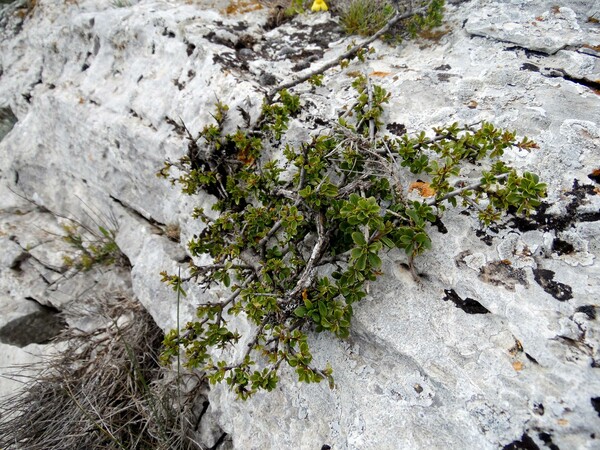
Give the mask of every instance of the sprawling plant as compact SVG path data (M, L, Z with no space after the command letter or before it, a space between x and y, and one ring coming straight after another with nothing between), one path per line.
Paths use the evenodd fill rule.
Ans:
M324 127L307 142L284 144L289 121L303 110L302 99L289 90L302 82L321 85L324 71L336 66L346 67L354 57L363 62L371 52L367 46L403 20L410 20L417 31L439 23L443 2L435 0L426 9L397 13L377 33L316 70L304 74L268 93L258 119L239 109L246 127L227 133L225 125L231 118L228 106L218 102L211 122L195 137L188 131L188 153L177 161L167 161L159 175L169 179L189 195L212 195L216 201L211 212L196 207L193 216L204 224L202 231L188 242L188 250L193 257L210 256L211 264L191 264L185 276L163 273L163 280L184 296L183 283L196 282L206 290L218 285L228 288L230 294L198 305L197 319L169 333L165 339L164 362L183 353L186 366L203 370L212 383L225 381L243 400L260 390L274 390L282 363L294 368L301 382L333 381L331 367L315 367L306 333L328 331L343 339L349 334L354 304L366 296L366 286L382 274L381 252L397 248L404 251L414 277L414 258L432 247L429 233L447 206L465 205L477 209L480 220L487 225L500 219L503 213L527 214L539 205L546 188L532 172L520 174L501 160L506 149L514 147L530 150L538 147L535 143L485 122L469 126L451 125L435 129L429 134L393 136L385 133L381 117L390 94L363 75L352 82L358 98L337 121ZM252 325L249 335L242 335L233 325L238 315ZM242 354L228 351L235 346Z
M244 400L259 390L274 390L282 362L294 368L300 381L318 382L326 378L333 384L331 367L315 368L306 333L328 331L344 339L349 333L354 304L366 296L365 285L381 275L381 251L398 248L406 252L411 271L415 257L431 247L430 230L447 206L472 205L485 225L498 220L503 212L527 213L539 205L546 188L532 172L520 174L500 159L509 147L536 148L536 144L526 139L518 141L513 133L497 129L490 122L471 126L452 125L434 129L433 134L395 137L383 133L382 112L390 94L361 75L353 83L358 99L336 123L306 142L285 145L281 160L269 157L279 147L291 117L301 112L301 98L282 89L273 101L264 104L261 116L253 127L225 134L223 125L228 119L228 107L217 103L214 123L206 126L197 138L190 139L189 153L177 162L167 162L161 174L179 184L187 195L207 193L217 198L213 214L198 208L193 215L205 224L204 230L187 243L192 256L210 255L213 263L206 265L191 264L186 277L163 273L164 281L183 293L182 283L194 280L207 290L217 283L231 289L229 296L199 305L196 319L181 330L172 330L165 339L165 361L184 350L187 367L203 369L212 383L224 381ZM229 324L231 316L242 316L254 326L251 336L243 336ZM245 348L243 356L231 361L221 350L238 343ZM461 171L480 170L477 179L466 180ZM419 189L424 197L409 193L413 188Z

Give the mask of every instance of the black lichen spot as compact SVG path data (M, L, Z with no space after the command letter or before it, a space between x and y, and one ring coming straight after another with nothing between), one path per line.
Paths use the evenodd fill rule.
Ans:
M451 69L451 66L447 64L443 64L435 68L434 70L441 71L447 71Z
M563 215L555 215L547 214L546 212L550 206L548 203L542 203L535 212L528 217L513 217L509 223L509 227L516 228L522 232L536 230L551 231L549 230L563 231L576 222L591 222L600 221L600 212L596 213L578 213L577 209L582 203L588 195L596 195L595 188L593 185L589 184L580 185L578 180L574 178L573 189L564 195L572 197L570 201L566 206L566 213Z
M558 255L571 254L575 252L575 250L574 246L570 243L565 241L558 238L553 239L552 247L552 251L557 253Z
M545 409L543 404L541 403L535 403L533 407L533 412L541 416L543 416L545 412Z
M187 46L186 50L187 56L191 56L196 48L196 46L192 43L188 43Z
M535 281L548 293L556 299L560 301L565 301L573 298L572 293L572 288L565 284L553 280L555 272L547 269L533 269L534 277Z
M449 300L453 302L457 308L459 308L469 314L486 314L490 312L482 305L477 301L473 299L468 297L464 300L452 289L444 290L445 294L444 301L448 301Z
M213 61L215 64L219 64L227 68L236 68L239 66L239 62L236 56L233 52L223 52L219 53L215 53L213 56Z
M82 66L81 71L83 72L90 68L89 64L85 63Z
M592 405L594 409L598 414L599 418L600 416L600 397L595 397L590 399Z
M450 74L444 73L440 73L437 75L438 81L443 82L447 82L451 79L452 75Z
M397 136L401 136L407 133L406 125L393 122L392 123L388 123L386 126L387 131Z
M581 306L576 309L576 312L580 312L586 314L589 320L596 320L596 310L594 305L583 305L585 306Z
M540 71L539 67L533 64L529 63L523 63L520 69L521 70L526 70L535 72L539 72Z
M483 230L479 229L475 231L476 236L480 238L482 242L483 242L488 246L492 246L493 240L493 236L487 234L485 230ZM470 214L465 214L468 215Z
M588 178L589 178L596 183L600 184L600 169L594 169L591 174L588 174Z
M432 225L436 226L438 230L441 234L447 234L448 232L448 230L443 223L439 217L438 216L434 222L432 222Z
M209 41L209 42L221 45L228 47L232 49L235 49L235 44L231 39L222 37L213 31L212 31L203 36L203 37Z
M540 449L530 436L526 433L524 433L520 440L513 441L513 442L504 446L502 450L540 450Z
M551 434L543 432L540 432L538 435L539 439L543 442L544 442L545 446L550 448L552 450L560 450L560 449L557 445L553 443Z
M162 34L163 36L167 36L169 38L175 38L176 34L172 31L165 27L163 30Z

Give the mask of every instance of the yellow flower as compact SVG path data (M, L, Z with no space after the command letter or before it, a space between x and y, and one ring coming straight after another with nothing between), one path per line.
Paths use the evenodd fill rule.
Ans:
M315 12L320 11L327 11L328 9L328 7L324 0L314 0L314 2L311 8L311 10Z

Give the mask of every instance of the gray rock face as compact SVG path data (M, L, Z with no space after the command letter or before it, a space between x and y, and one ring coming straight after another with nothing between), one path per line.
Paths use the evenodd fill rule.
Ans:
M592 2L573 2L556 10L546 1L489 2L481 0L447 6L448 32L436 42L419 40L394 47L376 42L376 58L326 73L322 88L297 87L310 109L307 117L295 123L288 138L292 143L318 132L308 116L333 119L351 99L351 72L365 70L393 95L384 118L392 130L418 131L446 123L488 120L535 140L541 147L530 152L511 150L507 156L517 168L537 172L548 185L548 201L530 218L510 218L497 227L482 229L471 209L448 211L443 220L447 233L432 232L433 251L415 261L422 282L416 283L405 268L406 256L391 251L384 259L384 276L370 286L370 296L355 307L352 336L344 342L324 334L311 336L316 363L331 363L337 387L298 384L292 372L284 370L278 390L241 403L221 384L210 389L210 419L233 438L234 448L319 448L326 443L336 449L502 448L507 445L590 449L599 447L600 347L598 315L600 287L600 203L597 155L600 143L598 28L587 19L594 14ZM178 310L175 294L161 283L159 272L185 270L185 249L166 238L166 226L179 226L184 244L200 227L188 217L194 206L210 207L211 198L187 198L154 176L166 158L175 159L185 152L186 144L180 118L193 134L208 122L216 97L234 110L239 105L256 117L264 90L344 51L352 38L343 38L328 14L309 15L268 31L261 29L268 17L265 9L238 16L224 14L225 1L205 10L193 5L144 2L123 9L85 0L57 5L42 0L25 21L14 15L0 19L0 105L8 105L19 120L0 143L0 205L6 222L20 228L49 219L38 211L16 214L23 206L8 187L57 212L85 218L85 203L107 215L111 210L118 223L117 244L132 262L131 288L163 329L192 319L194 307L208 296L227 295L219 291L200 292L191 285ZM28 230L27 236L2 228L3 302L31 296L57 306L69 299L48 291L40 278L61 276L35 264L36 259L60 266L60 250ZM109 284L128 283L127 275L116 275ZM15 263L23 267L18 284ZM22 315L33 312L23 305Z
M534 8L504 2L495 4L474 11L474 15L470 16L465 26L466 31L471 34L511 43L530 50L549 54L553 54L567 46L582 44L583 34L577 20L577 16L571 8L554 6L550 10L537 14Z

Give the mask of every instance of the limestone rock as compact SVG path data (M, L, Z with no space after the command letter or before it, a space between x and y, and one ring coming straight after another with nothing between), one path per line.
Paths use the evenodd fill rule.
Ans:
M600 346L597 298L600 294L598 162L600 103L598 92L597 32L587 20L594 12L590 2L576 1L555 10L550 0L495 2L481 0L447 5L448 31L435 42L421 39L396 46L375 42L376 58L325 74L323 87L297 86L308 111L291 125L287 140L293 145L321 131L322 120L334 120L352 99L352 71L367 71L392 95L384 119L391 132L413 132L456 121L470 124L485 119L537 141L540 149L507 151L507 159L521 170L535 171L548 185L548 199L530 218L510 218L494 228L482 229L473 210L464 208L444 214L445 235L432 231L433 251L415 261L423 280L416 284L405 267L406 257L396 251L386 254L382 277L370 286L370 296L355 307L352 336L344 342L325 334L310 336L316 364L332 363L337 387L298 384L292 371L285 368L279 388L242 404L223 384L211 387L209 418L231 437L234 448L320 448L324 445L342 449L498 448L529 445L580 448L597 448ZM86 204L117 219L116 242L132 263L131 273L117 273L97 289L128 285L165 331L194 317L196 304L227 292L187 285L188 298L180 299L160 281L160 271L185 272L185 243L202 226L188 217L196 205L210 210L211 197L187 198L155 176L165 159L176 159L186 152L186 128L194 135L208 122L216 99L229 104L234 127L243 123L238 106L255 118L266 90L344 52L352 38L343 36L329 14L303 16L267 31L267 9L227 15L225 1L207 5L145 1L121 8L89 0L59 3L40 0L34 13L24 19L13 15L0 18L0 105L8 105L19 120L0 143L0 194L15 190L51 210L85 219ZM12 299L30 296L61 304L86 284L82 279L51 293L44 280L54 283L62 276L42 264L59 253L51 250L23 261L22 280L5 267L2 289ZM13 226L24 229L27 222L44 223L49 218L39 212L17 213L23 202L1 194L0 204ZM9 252L44 242L30 229L18 239L1 240ZM167 226L179 226L181 244L167 238ZM216 425L204 431L206 440L215 441Z
M475 11L469 18L465 26L466 31L471 34L490 38L515 44L520 47L533 51L553 54L567 46L581 44L583 38L576 14L571 8L555 6L537 15L534 8L504 2L493 4Z

